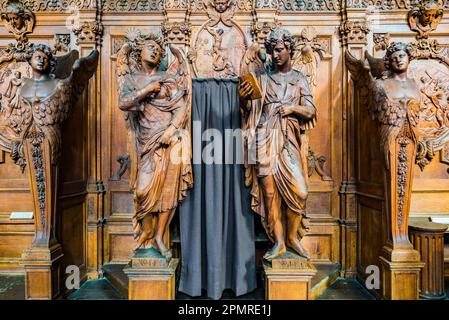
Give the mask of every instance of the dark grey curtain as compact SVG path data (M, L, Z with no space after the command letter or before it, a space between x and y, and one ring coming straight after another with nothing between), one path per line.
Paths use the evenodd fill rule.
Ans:
M213 299L220 299L224 289L232 289L237 296L253 291L256 287L254 221L249 202L249 192L244 186L243 165L235 164L241 154L241 141L237 138L230 141L233 131L225 129L240 129L240 113L238 103L238 79L194 79L193 84L192 119L192 130L194 187L180 206L181 251L182 255L180 281L178 290L191 296L201 296L204 288L207 292L207 296ZM215 163L201 161L203 153L214 155ZM208 129L214 129L209 136L204 131ZM211 146L215 147L212 153Z

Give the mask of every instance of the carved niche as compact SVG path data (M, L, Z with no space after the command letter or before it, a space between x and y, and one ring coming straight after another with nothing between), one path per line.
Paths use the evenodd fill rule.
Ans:
M209 20L201 27L196 36L193 47L194 49L189 52L189 58L192 63L194 72L197 77L214 78L228 78L240 76L240 63L247 49L247 43L245 34L238 24L233 21L232 19L237 8L237 4L236 0L205 0L205 6Z

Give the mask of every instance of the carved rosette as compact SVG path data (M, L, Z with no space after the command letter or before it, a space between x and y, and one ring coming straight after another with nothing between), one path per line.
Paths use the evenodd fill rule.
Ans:
M103 33L103 24L99 21L85 21L74 27L72 30L76 37L76 45L79 45L81 43L91 43L93 42L101 46L101 42Z
M191 24L187 22L165 22L162 26L162 33L167 44L188 45L190 41L191 31Z
M360 44L367 45L368 43L367 36L370 31L369 23L365 20L356 21L350 20L346 20L348 21L344 21L340 27L340 31L342 42L345 44Z

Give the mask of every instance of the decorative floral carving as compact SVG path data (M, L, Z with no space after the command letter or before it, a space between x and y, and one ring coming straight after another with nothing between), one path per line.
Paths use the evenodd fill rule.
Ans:
M413 142L413 135L411 131L410 124L406 124L403 128L401 134L398 136L397 141L399 145L398 157L397 168L397 185L398 213L397 220L399 229L402 228L402 225L404 217L404 207L406 200L408 178L409 170L411 169L408 165L408 153L407 149L409 144Z
M412 30L418 33L417 38L420 39L427 39L432 31L436 30L439 23L443 17L443 2L440 0L436 1L433 0L429 1L421 1L419 5L415 8L410 11L408 16L408 20L411 30Z
M321 1L311 0L280 0L279 5L280 11L339 11L341 8L341 0L325 0Z
M373 48L378 51L382 50L386 50L390 42L391 38L390 34L388 33L376 33L373 35L375 47Z
M71 39L70 34L56 34L55 37L55 43L54 48L53 50L54 54L64 54L69 52L70 50L69 46L70 46Z

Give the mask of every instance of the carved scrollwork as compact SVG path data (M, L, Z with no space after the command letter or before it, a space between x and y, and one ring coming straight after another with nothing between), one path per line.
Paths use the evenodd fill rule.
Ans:
M308 153L307 161L308 165L308 176L311 177L315 171L320 176L322 180L323 181L332 181L332 178L328 176L325 172L324 167L324 165L326 161L326 157L322 156L316 156L314 151L309 146Z
M264 45L267 38L271 31L281 26L281 23L277 21L269 22L259 22L255 21L252 23L251 30L253 40L261 45Z
M131 168L131 159L129 155L122 155L124 156L120 156L116 159L120 166L116 173L111 177L111 181L119 181L124 174L125 174L125 172Z
M325 0L321 1L309 0L280 0L279 5L280 11L339 11L341 8L341 1L337 0Z

